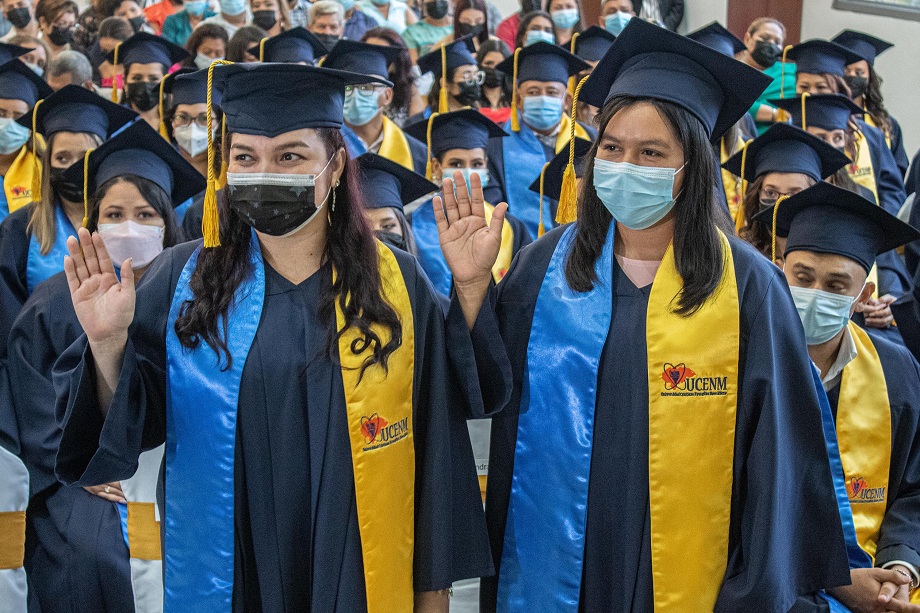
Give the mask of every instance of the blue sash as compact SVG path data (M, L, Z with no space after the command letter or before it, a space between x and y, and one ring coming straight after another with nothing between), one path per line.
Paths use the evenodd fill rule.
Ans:
M538 176L544 165L548 160L545 149L532 130L521 122L521 128L519 132L512 131L510 118L502 128L510 135L502 139L503 160L505 177L504 183L509 212L523 223L533 239L538 238L540 200L539 195L528 188ZM547 231L554 227L549 199L544 197L543 208L544 225Z
M27 289L30 295L39 283L64 270L63 262L68 253L66 242L69 237L77 234L72 224L59 203L54 203L55 219L55 241L50 251L45 256L41 252L39 243L34 235L30 236L26 271Z
M345 141L349 156L353 159L367 152L367 147L352 129L345 124L343 124L340 130Z
M432 200L428 200L412 213L411 224L417 248L419 262L438 292L446 296L450 295L452 280L452 275L441 250L436 222L434 217Z
M9 213L8 204L4 187L4 177L0 175L0 223L7 217Z
M498 586L497 610L501 613L531 611L577 612L581 586L589 484L599 364L611 321L614 226L612 222L601 256L595 264L597 279L591 292L572 292L565 278L565 265L577 227L573 224L565 231L553 254L536 302L526 364L553 364L554 376L548 380L543 369L528 369L519 418L515 458L527 457L528 461L514 464ZM545 549L546 534L567 535L565 539L554 539L552 549ZM560 428L546 427L559 420L576 424L572 427ZM547 474L550 482L565 485L547 490ZM570 324L574 321L583 322L578 327Z
M184 202L174 209L174 213L176 218L176 222L178 226L181 226L188 211L191 207L194 201L194 198L190 198Z
M184 301L193 299L189 284L201 247L190 258L180 276L171 307L167 327L167 377L169 393L167 401L166 470L165 550L164 611L171 613L227 613L231 611L234 574L234 473L236 418L243 369L260 321L265 299L265 271L257 238L253 232L250 251L250 263L253 273L237 290L228 316L227 345L233 359L231 367L223 370L213 350L203 342L194 350L183 347L174 333L174 325Z

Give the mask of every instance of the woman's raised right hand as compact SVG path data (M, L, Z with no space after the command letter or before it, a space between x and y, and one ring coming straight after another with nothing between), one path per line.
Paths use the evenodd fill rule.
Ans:
M75 311L91 346L112 345L123 346L127 339L127 331L133 320L135 307L135 291L134 274L130 259L125 261L121 267L121 282L116 275L114 265L98 232L91 235L87 229L79 228L78 238L70 237L67 241L69 256L65 257L64 267Z

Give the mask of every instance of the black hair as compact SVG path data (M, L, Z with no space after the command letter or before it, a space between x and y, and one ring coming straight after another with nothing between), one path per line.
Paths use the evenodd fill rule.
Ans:
M145 201L160 215L164 222L163 247L168 248L181 242L184 238L178 224L171 198L160 186L147 179L134 175L120 175L110 179L98 187L90 203L89 216L87 222L87 228L91 233L98 230L100 209L100 205L105 196L113 186L122 183L130 183L136 187Z

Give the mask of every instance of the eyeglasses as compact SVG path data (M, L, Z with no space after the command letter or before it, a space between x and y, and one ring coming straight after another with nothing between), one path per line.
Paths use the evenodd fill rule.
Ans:
M774 206L780 197L788 197L795 194L786 194L770 189L761 189L759 192L759 202L762 208L768 208Z
M463 84L471 84L475 83L480 85L484 84L485 74L482 70L477 71L467 71L459 75L460 79L457 83L458 85Z
M360 85L347 85L345 88L345 93L349 94L356 90L363 94L369 94L384 89L385 86L378 84L362 84Z
M177 113L173 118L172 122L174 127L184 127L193 122L197 124L200 127L207 128L207 113L202 113L193 117L185 113Z

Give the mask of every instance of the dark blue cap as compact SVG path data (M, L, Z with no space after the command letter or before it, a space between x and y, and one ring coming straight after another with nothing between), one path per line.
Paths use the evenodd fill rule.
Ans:
M440 79L442 75L442 53L446 55L446 65L448 72L462 66L478 64L474 56L475 48L472 35L468 35L449 43L419 58L417 63L422 75L430 72L434 74L435 78Z
M552 44L541 41L526 47L517 52L517 84L527 81L554 82L567 83L569 77L591 68L586 62L564 49ZM495 67L509 76L514 74L515 55L511 55Z
M39 100L51 95L53 91L48 84L25 64L16 58L0 65L0 99L9 99L22 100L31 108Z
M199 70L192 68L184 68L166 76L166 82L163 86L164 94L171 94L171 107L181 104L203 104L207 102L207 69ZM221 102L221 90L218 86L213 88L212 95L212 106L220 107Z
M12 59L16 58L32 51L32 49L16 45L13 45L5 43L0 43L0 64L6 63Z
M911 226L901 221L871 201L854 192L824 182L820 182L778 203L777 222L777 236L787 236L785 254L800 250L826 254L840 255L856 261L868 274L878 255L920 238L920 233ZM770 207L754 217L771 228L775 207Z
M554 200L559 200L561 195L564 171L568 163L569 155L569 147L566 147L551 159L543 172L543 195ZM593 142L576 137L574 141L575 155L574 167L577 178L581 178L585 172L587 155L591 148ZM529 187L530 191L540 194L540 175Z
M142 64L159 63L167 69L177 63L182 61L190 56L189 52L183 48L170 42L164 38L145 32L139 32L118 45L106 58L111 64L121 64L126 67L136 63Z
M590 62L597 62L603 57L616 39L614 35L599 26L593 26L580 33L574 34L574 48L573 53L581 59Z
M733 57L738 53L746 49L744 43L728 30L716 21L687 35L687 37L728 56Z
M810 74L831 74L843 76L847 65L860 61L861 57L840 44L823 40L810 40L792 47L787 54L787 59L796 63L796 72Z
M266 62L291 63L305 62L307 64L311 64L318 58L327 54L327 50L321 41L303 27L299 26L263 40L260 44L250 48L248 52ZM260 55L260 46L263 51ZM384 72L384 76L388 73Z
M759 71L697 42L640 19L632 19L592 73L580 92L580 100L599 108L615 97L651 98L671 102L684 108L700 120L712 142L717 142L722 135L744 115L773 79Z
M305 128L340 128L342 124L345 86L374 82L390 86L391 82L363 74L296 64L251 63L214 66L213 70L214 86L222 89L222 107L229 132L241 133L273 137L283 133Z
M833 42L845 47L873 66L877 56L895 45L867 34L861 32L850 30L844 30L832 39Z
M723 164L723 168L737 176L742 177L742 162L744 158L744 180L753 181L758 177L771 172L804 174L817 181L824 179L850 163L847 155L818 138L799 128L783 123L778 123L773 125L760 136L748 144L746 155L741 150Z
M802 99L801 94L793 98L779 99L770 99L769 103L789 113L792 119L792 124L805 129L810 126L814 126L827 130L847 130L851 115L864 113L863 109L854 104L848 97L840 94L816 94L805 96L805 117L803 126L802 107Z
M450 149L463 149L468 150L487 147L490 138L504 137L508 135L502 128L478 111L473 109L464 109L436 115L431 119L431 147L430 156L437 157ZM407 133L424 143L427 142L427 133L429 121L423 121L406 128Z
M170 197L176 207L204 190L207 182L164 138L145 121L137 121L89 153L88 193L95 193L98 187L115 177L129 175L144 178L161 187ZM66 179L82 186L84 178L84 160L79 160L64 172Z
M388 76L388 66L398 58L400 51L398 47L376 45L350 40L340 40L333 47L322 61L321 67L360 74L377 76L385 78Z
M403 211L404 205L412 202L426 195L437 191L439 187L422 176L390 160L376 154L368 152L356 158L359 171L361 190L367 208L380 208L391 207Z
M70 132L94 134L105 141L113 133L136 118L138 114L127 107L110 102L95 93L77 85L67 85L61 89L45 98L35 111L35 119L36 131L47 138L57 132L65 131ZM26 128L32 128L32 114L25 114L17 122Z

